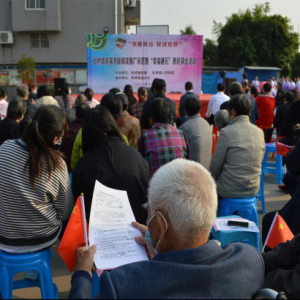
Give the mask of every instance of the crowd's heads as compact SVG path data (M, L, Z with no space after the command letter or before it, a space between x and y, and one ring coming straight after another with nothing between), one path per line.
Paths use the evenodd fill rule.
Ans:
M117 95L116 93L116 98L120 100L122 103L122 110L125 111L128 109L129 104L129 100L126 94L124 93L118 93Z
M26 106L23 100L12 100L14 101L10 101L7 111L7 118L12 119L16 121L21 121L23 118L25 113L26 107Z
M113 88L109 90L110 95L111 94L115 94L114 95L121 92L122 91L118 88Z
M35 93L37 89L37 85L33 83L28 83L28 88L30 93Z
M52 95L51 92L46 85L41 85L43 86L39 86L37 94L37 99L39 99L45 96L50 96Z
M295 94L292 92L288 92L285 96L285 102L290 103L294 102L295 98Z
M185 89L186 91L190 91L194 89L193 84L192 82L187 82L185 85Z
M248 79L248 75L245 73L243 74L242 75L242 76L244 80Z
M133 89L131 85L126 85L124 89L124 92L123 93L130 99L134 97L134 94Z
M230 89L230 93L231 97L235 96L236 95L241 95L243 93L243 89L241 84L239 82L235 82L231 84Z
M220 82L217 86L217 91L220 92L225 92L226 88L225 84L221 83Z
M202 239L207 240L212 227L215 222L218 204L218 197L216 191L216 185L210 173L202 166L195 162L181 159L177 159L159 169L154 175L150 183L148 209L149 213L148 222L152 216L156 216L155 221L151 221L149 225L150 233L155 246L161 238L159 234L164 234L164 230L155 230L155 224L166 224L162 216L170 222L169 226L176 240L183 242L193 242ZM160 247L164 246L162 241ZM161 248L157 248L159 253Z
M84 94L88 100L88 101L92 101L93 97L94 97L94 93L92 89L88 88L87 88L84 93Z
M249 116L250 118L251 108L251 102L247 96L245 95L236 95L232 97L229 102L229 108L230 116L238 117L239 116Z
M0 100L6 100L7 98L7 93L6 89L0 87Z
M221 110L217 112L214 118L216 127L220 131L224 128L229 124L228 117L229 115L227 110Z
M148 118L152 126L157 123L165 124L169 124L170 116L170 106L168 102L164 99L163 99L158 98L151 102L149 106L148 111Z
M283 87L283 83L282 82L278 82L277 85L278 89L282 89Z
M272 85L269 83L265 83L263 87L263 89L265 93L269 93L272 89Z
M258 76L255 76L254 80L257 81L258 81Z
M200 100L194 97L189 97L185 102L184 106L185 108L186 113L188 117L193 116L199 114L202 106Z
M138 90L138 97L140 101L140 102L144 102L148 97L148 91L146 87L140 87Z
M155 82L160 79L156 78L155 78L152 83L151 88L151 92L155 93L155 89L154 91L155 86Z
M251 88L253 87L253 82L251 81L248 82L248 87Z
M88 112L90 110L90 106L86 103L81 103L83 104L79 104L76 108L76 118L79 119L83 120L85 116Z
M16 95L26 100L27 98L28 100L29 91L28 86L26 84L22 84L16 87Z
M118 98L117 98L115 94L113 94L109 93L109 94L104 95L101 101L101 106L107 108L114 118L116 120L118 119L123 109L123 105L121 100Z
M28 125L22 137L28 148L29 156L28 164L30 180L31 185L34 186L36 178L40 178L44 170L45 162L46 160L47 172L50 178L54 169L63 170L63 162L61 158L62 154L55 149L55 145L59 144L60 142L67 133L67 118L65 112L55 106L49 105L51 106L41 106L35 114L32 120Z
M161 93L166 93L166 86L167 88L165 80L161 79L156 79L154 82L154 90L156 94Z
M112 137L116 137L123 141L122 137L115 120L108 109L104 105L100 105L93 109L89 110L84 120L82 132L83 144L83 151L84 153L92 149L97 146L102 147L109 151L109 156L111 159L111 151L110 147L107 143L107 138Z
M295 100L298 100L299 98L299 90L296 88L289 91L295 95Z
M75 107L76 107L81 104L84 103L86 103L88 100L86 96L81 94L79 94L76 99L75 102Z

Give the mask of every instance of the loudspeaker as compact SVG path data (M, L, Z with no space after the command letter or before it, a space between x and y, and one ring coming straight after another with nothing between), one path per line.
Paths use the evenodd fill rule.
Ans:
M57 96L61 95L61 91L63 87L63 85L66 83L66 79L64 78L55 78L54 81L55 96Z
M224 85L225 83L226 89L225 94L229 96L230 96L229 89L230 91L230 87L232 83L237 82L237 79L235 78L224 78L223 81Z

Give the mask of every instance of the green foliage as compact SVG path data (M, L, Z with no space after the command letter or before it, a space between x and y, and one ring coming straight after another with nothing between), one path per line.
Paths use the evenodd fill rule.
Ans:
M35 70L35 62L33 58L31 57L27 57L24 53L20 59L17 63L18 69L18 77L17 75L18 80L21 80L25 83L34 80Z
M297 33L293 32L294 29L289 19L280 15L275 15L269 16L270 8L270 3L256 5L253 10L240 11L228 18L225 25L214 22L213 31L217 38L218 42L217 56L220 65L237 67L250 66L267 66L283 68L287 73L289 69L289 64L298 51L299 47L299 37Z
M55 97L55 90L54 85L49 85L51 86L48 86L49 91L50 91L52 96Z
M197 34L195 30L193 29L193 25L191 24L189 25L187 25L184 30L180 30L181 35L195 35Z
M294 77L300 77L300 53L297 53L294 58L292 62L291 63L291 76Z
M218 64L217 59L217 53L218 47L217 43L213 40L209 39L205 39L205 42L203 48L203 62L204 66L215 66Z

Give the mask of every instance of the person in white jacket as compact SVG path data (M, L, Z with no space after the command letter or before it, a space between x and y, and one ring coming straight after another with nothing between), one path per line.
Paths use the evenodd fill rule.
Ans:
M1 120L5 119L7 114L8 104L6 100L7 100L7 93L5 89L4 88L0 88L0 110Z

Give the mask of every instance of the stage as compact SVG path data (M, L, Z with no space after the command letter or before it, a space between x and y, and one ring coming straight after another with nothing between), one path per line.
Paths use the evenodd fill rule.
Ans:
M202 94L200 95L199 95L202 106L201 112L201 116L206 119L206 115L208 104L210 99L213 95L206 94ZM180 99L182 95L183 94L167 94L166 96L171 99L175 101L176 105L176 109L179 116L179 109ZM100 102L104 94L95 94L94 97L94 99L98 100ZM135 93L135 98L138 99L137 95ZM78 96L76 95L72 95L76 98Z

